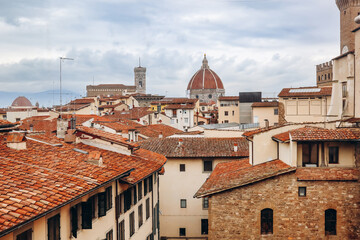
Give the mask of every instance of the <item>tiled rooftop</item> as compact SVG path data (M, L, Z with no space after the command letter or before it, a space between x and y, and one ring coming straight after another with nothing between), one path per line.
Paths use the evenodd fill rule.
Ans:
M278 107L278 105L279 103L275 101L273 102L254 102L252 105L252 107Z
M170 104L172 105L168 105L163 109L194 109L195 107L195 105L191 104Z
M289 131L273 136L273 139L285 142L290 140L290 134L293 141L340 141L344 140L349 141L353 140L356 141L360 139L360 129L350 128L327 129L323 128L313 127L305 127Z
M320 87L322 88L314 87L304 87L300 88L283 88L279 94L278 93L278 97L316 97L331 96L332 91L332 87Z
M154 172L161 169L166 160L163 156L144 150L138 150L133 156L128 156L105 150L100 149L82 144L69 145L55 146L32 140L28 137L26 150L14 150L7 147L3 136L0 136L0 167L1 171L0 178L0 233L11 229L39 215L47 212L62 204L70 202L76 197L86 193L98 186L103 184L132 170L129 176L122 179L130 183L135 183ZM88 154L81 153L73 150L74 148L89 152L96 151L100 152L103 159L103 166L98 166L87 162Z
M280 160L274 160L253 166L249 164L249 159L244 160L227 162L218 164L210 176L197 192L194 197L201 197L210 195L230 189L246 185L279 175L286 173L295 171L297 169L286 164Z
M248 157L248 141L244 138L193 138L187 137L185 138L174 138L150 139L139 143L140 147L155 152L159 153L167 157L211 157ZM238 144L238 150L236 153L234 150L234 143ZM179 144L179 139L183 140L181 144Z
M239 96L221 96L217 99L220 101L239 101Z
M76 130L80 133L82 132L90 135L98 137L107 141L114 142L123 145L127 145L130 147L134 147L137 145L127 142L125 138L118 134L111 133L100 130L99 129L82 126L77 126Z

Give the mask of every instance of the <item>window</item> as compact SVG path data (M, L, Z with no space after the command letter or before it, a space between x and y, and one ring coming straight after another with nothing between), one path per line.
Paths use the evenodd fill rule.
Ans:
M91 203L92 219L96 218L96 210L95 212L96 208L95 210L96 206L96 195L95 195L91 197L90 196L89 200Z
M261 210L261 234L272 234L273 232L273 210L268 208Z
M21 120L20 118L16 118L16 122L17 122Z
M224 111L224 115L227 116L228 116L228 111Z
M32 229L28 229L28 230L16 236L16 240L32 240Z
M181 199L180 202L180 207L182 208L186 208L187 207L186 204L186 199Z
M336 224L337 220L336 213L337 215L336 210L332 209L327 209L325 212L325 235L336 235Z
M176 109L174 110L172 110L172 116L175 117L177 116L177 112Z
M150 202L149 197L146 201L146 218L147 220L150 216Z
M186 228L179 228L179 236L186 236Z
M211 172L213 169L212 163L213 164L212 160L204 160L203 163L203 171L206 172Z
M112 229L107 233L106 234L106 240L113 240L113 230Z
M306 195L306 187L299 187L298 190L298 196L303 197L307 196Z
M106 215L106 196L105 192L103 192L98 194L98 216L101 217Z
M132 199L131 198L131 189L129 189L125 191L124 194L124 209L125 213L127 211L131 208Z
M186 123L190 122L188 120L188 118L184 118L184 122Z
M136 185L132 188L133 198L133 204L135 205L137 202L137 192Z
M209 205L209 198L208 197L204 197L202 200L202 203L203 209L208 209Z
M344 82L342 84L342 96L343 98L347 97L347 84L348 83Z
M201 234L203 235L207 235L208 233L208 219L201 219Z
M185 172L185 164L180 164L180 172Z
M210 94L208 96L210 100L212 97L212 95Z
M200 98L198 97L200 96L196 95L196 99Z
M232 111L232 116L234 116L234 111Z
M154 238L153 234L151 234L147 236L146 240L154 240Z
M124 220L122 220L119 224L119 240L125 240L125 227Z
M135 223L134 212L132 212L129 217L130 235L131 237L135 232Z
M142 198L142 183L141 181L138 185L138 200L140 201Z
M148 177L149 188L149 192L152 192L153 190L153 180L152 175Z
M70 209L71 219L71 229L72 237L73 235L76 239L77 238L78 222L78 205L76 205Z
M105 191L106 195L106 210L108 210L112 208L112 188L111 186L105 189L107 190Z
M92 227L92 205L91 201L86 201L88 202L83 202L81 203L82 217L82 228L85 229L91 229Z
M339 147L329 147L329 163L335 164L339 163Z
M148 192L148 180L146 177L144 180L144 195L145 197Z
M143 206L141 203L138 207L138 224L139 228L142 226L143 222Z
M274 111L274 115L278 115L278 108L275 108Z
M229 121L228 120L224 120L224 123L229 123Z
M60 240L60 214L58 214L48 219L47 223L48 225L48 240Z
M311 165L315 165L318 166L318 144L304 143L306 144L302 144L302 152L303 166Z

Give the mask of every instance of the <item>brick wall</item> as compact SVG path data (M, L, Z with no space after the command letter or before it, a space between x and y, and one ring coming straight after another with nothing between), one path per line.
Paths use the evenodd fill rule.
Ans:
M359 182L323 181L297 181L294 173L289 173L284 175L222 193L214 195L210 198L209 215L209 239L360 239L360 206L355 204L360 202L360 191ZM260 211L265 208L269 208L273 209L273 235L260 235ZM324 222L325 210L329 208L337 209L337 236L325 236L325 229ZM298 186L303 186L307 187L307 197L298 197Z

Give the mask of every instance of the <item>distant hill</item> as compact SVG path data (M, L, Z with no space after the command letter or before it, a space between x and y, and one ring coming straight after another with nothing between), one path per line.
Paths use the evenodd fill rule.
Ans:
M54 104L59 105L60 100L59 94L59 90L54 90L55 94L54 95L53 90L49 90L47 91L35 93L15 92L6 92L0 91L0 107L2 108L10 106L16 97L20 96L24 96L30 100L33 105L35 105L37 101L38 102L40 107L44 106L45 107L50 107ZM67 90L63 90L62 99L63 104L65 104L71 101L72 99L81 97L79 93L77 93Z

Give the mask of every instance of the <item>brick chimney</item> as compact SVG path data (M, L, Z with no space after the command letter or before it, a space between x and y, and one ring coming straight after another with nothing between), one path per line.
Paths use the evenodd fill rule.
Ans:
M101 152L97 151L91 151L88 156L87 162L90 163L91 163L98 166L102 166L103 164L102 155L101 157Z
M64 138L64 141L67 143L74 143L76 139L75 131L77 130L73 129L68 129L66 134Z
M23 150L27 148L26 145L26 139L24 134L20 133L9 133L6 139L7 144L7 148L8 147L12 149L19 150Z

